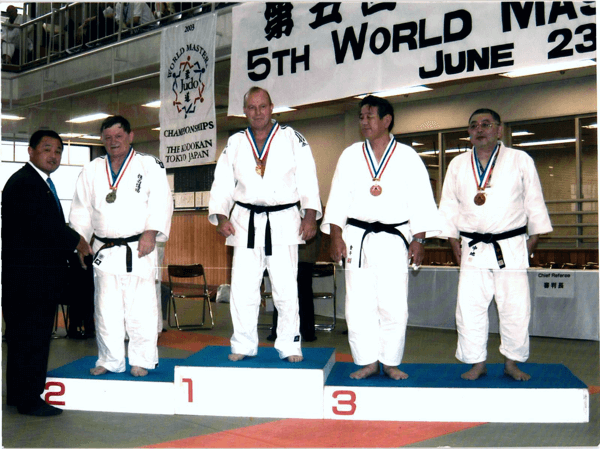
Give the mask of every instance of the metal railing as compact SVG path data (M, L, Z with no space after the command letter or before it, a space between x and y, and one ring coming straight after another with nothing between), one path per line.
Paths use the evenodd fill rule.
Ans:
M22 71L48 64L54 61L111 43L120 41L194 16L211 12L223 7L231 6L233 3L184 3L178 2L160 3L162 11L152 11L155 19L149 22L128 27L111 19L105 18L100 4L76 2L57 8L53 8L48 12L19 25L3 23L2 27L19 29L20 46L19 59L8 64L2 64L2 70ZM25 44L28 38L33 41L33 51L21 51L27 48ZM157 3L147 3L156 9ZM193 5L183 10L184 5Z

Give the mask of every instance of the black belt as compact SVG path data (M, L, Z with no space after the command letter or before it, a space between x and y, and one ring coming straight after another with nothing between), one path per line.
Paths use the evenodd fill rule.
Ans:
M485 233L486 234L478 233L473 233L460 231L460 235L472 239L467 246L471 247L478 243L493 244L500 270L505 267L503 256L500 246L497 242L506 239L521 235L526 234L527 230L526 226L497 234Z
M247 248L254 248L255 238L254 214L267 213L267 220L265 234L265 256L271 256L272 252L271 229L270 225L269 212L275 212L284 210L295 206L299 206L299 202L270 206L255 205L236 201L237 204L251 211L249 219L248 230Z
M95 238L105 244L94 254L94 261L101 250L117 246L126 246L126 265L127 273L130 273L132 270L132 252L131 247L127 244L134 242L139 241L142 234L138 234L130 237L124 238L102 238L94 235Z
M370 233L376 233L383 232L395 235L401 237L405 244L408 251L409 245L407 240L405 237L396 227L407 224L408 220L401 223L393 224L386 224L378 222L368 222L352 218L348 218L347 223L348 224L365 230L361 242L359 257L359 269L361 266L361 262L363 243L366 236Z

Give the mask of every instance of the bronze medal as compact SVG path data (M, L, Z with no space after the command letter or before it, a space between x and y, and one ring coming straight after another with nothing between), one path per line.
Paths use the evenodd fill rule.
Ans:
M106 197L106 201L109 203L114 203L116 199L116 189L112 189L111 192L108 193Z
M478 192L474 198L474 203L478 206L479 206L483 205L486 201L486 197L484 192Z
M370 188L370 191L371 195L375 196L379 196L382 192L382 189L380 185L376 184Z
M258 164L255 169L256 173L263 178L265 170L265 165L259 164Z

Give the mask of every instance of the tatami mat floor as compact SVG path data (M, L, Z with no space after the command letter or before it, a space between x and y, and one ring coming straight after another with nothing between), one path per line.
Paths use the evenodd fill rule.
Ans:
M77 448L181 447L463 447L597 447L600 443L600 391L599 342L531 337L531 363L563 363L590 388L590 423L577 424L433 423L274 419L156 415L67 411L58 417L38 418L19 415L14 407L6 407L6 388L3 376L2 426L2 447ZM186 357L208 345L227 345L232 330L228 304L214 304L216 325L213 330L188 332L169 330L160 337L159 352L161 357ZM456 335L455 331L417 328L410 327L408 331L404 363L458 363L454 357ZM95 341L58 338L52 341L49 366L51 370L83 357L97 354ZM335 347L338 361L350 361L345 322L340 319L334 332L317 332L317 341L303 344L307 347ZM501 363L503 358L498 354L499 336L491 333L489 341L489 363ZM263 328L259 330L261 341L266 345L273 345L265 339L270 330ZM264 390L265 397L272 394L268 385L256 385ZM6 346L3 342L2 367L6 365ZM261 316L261 322L269 323L269 314ZM64 335L64 329L59 329L59 335Z

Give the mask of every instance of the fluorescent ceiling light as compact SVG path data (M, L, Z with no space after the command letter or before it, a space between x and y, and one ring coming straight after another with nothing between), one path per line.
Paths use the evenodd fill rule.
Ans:
M420 155L435 155L439 154L439 151L435 150L430 150L421 152L417 153ZM464 148L466 149L452 148L454 149L449 149L445 150L445 153L453 153L464 152L468 150L468 149Z
M160 131L161 128L159 127L155 128L150 129L152 130L157 131Z
M572 61L531 67L528 67L501 74L501 76L512 78L559 71L572 69L592 66L597 65L595 61L587 59L587 60Z
M109 117L109 115L104 113L95 113L97 114L93 114L85 116L78 117L70 120L67 120L67 123L84 123L103 119Z
M597 123L595 124L588 125L582 126L582 127L586 129L597 129Z
M419 85L417 86L413 86L403 87L382 91L371 93L374 95L381 98L395 96L411 94L421 92L433 90L423 85ZM362 94L354 98L362 99L371 94Z
M423 146L424 144L414 141L412 142L412 146Z
M22 120L25 118L18 116L1 114L0 118L3 120Z
M278 107L274 108L272 113L275 114L287 112L293 111L297 110L292 108L284 106L280 106L282 107Z
M285 106L281 106L279 107L275 107L272 112L272 114L276 114L288 112L293 111L297 110L296 109ZM233 117L247 118L245 114L233 114L235 115L230 115Z
M516 131L518 132L513 132L512 135L513 137L518 136L523 136L534 135L534 133L526 131Z
M146 104L142 105L142 106L150 108L159 108L161 105L161 101L159 100L155 100L157 101L150 102Z
M90 135L82 135L81 137L82 139L95 140L101 140L101 138L100 136Z
M514 146L528 147L529 146L537 146L554 145L566 143L571 143L576 142L576 138L570 138L566 139L559 139L553 140L537 141L525 142L517 144L514 144Z
M83 136L81 135L83 134L67 133L61 133L60 136L64 138L75 138Z

